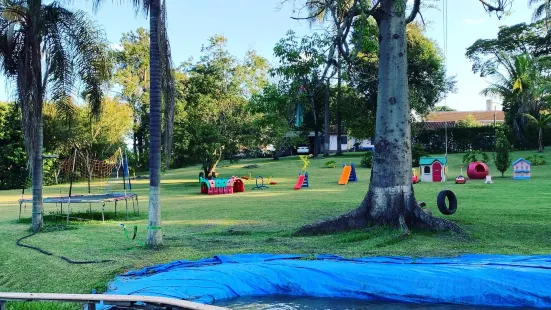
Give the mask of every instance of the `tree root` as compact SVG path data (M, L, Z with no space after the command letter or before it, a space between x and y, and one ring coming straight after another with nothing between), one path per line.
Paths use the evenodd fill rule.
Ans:
M298 236L328 234L357 229L364 229L370 227L386 225L390 225L400 229L402 233L401 237L403 238L410 234L410 228L416 228L426 230L442 232L449 231L464 235L463 230L455 223L449 220L432 216L423 210L417 203L413 195L413 190L409 193L400 192L400 197L389 198L388 202L397 205L393 206L386 206L387 211L383 214L379 213L381 209L375 210L371 204L377 201L377 197L369 191L361 205L357 208L349 212L332 219L326 220L303 226L293 234Z

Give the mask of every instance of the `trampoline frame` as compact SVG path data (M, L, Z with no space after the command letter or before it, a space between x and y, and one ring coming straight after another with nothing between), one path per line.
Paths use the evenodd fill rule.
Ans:
M42 202L44 204L61 204L61 213L63 213L63 203L67 203L67 224L69 223L70 215L70 207L71 203L88 203L91 213L91 203L102 203L102 207L101 211L102 215L102 221L105 221L104 211L106 202L114 202L115 210L115 216L117 211L117 205L118 201L125 200L126 210L126 220L128 220L128 199L132 199L133 211L136 215L136 207L138 216L139 214L139 206L138 195L132 192L132 185L130 181L130 176L128 168L128 162L126 152L124 152L119 148L121 163L123 170L122 176L124 192L108 192L101 194L90 194L90 187L88 188L89 194L72 194L73 186L73 177L76 161L77 149L75 146L73 153L73 159L72 168L70 176L69 188L69 192L68 196L43 197ZM23 188L22 198L18 200L19 204L19 222L21 219L22 209L22 205L25 204L25 209L27 201L32 203L32 198L23 198L24 192ZM128 182L128 192L127 189L127 180Z
M139 204L138 195L135 193L108 193L106 194L101 194L79 195L67 196L47 197L43 198L43 204L60 204L62 214L63 212L63 204L67 203L67 221L69 221L70 213L70 204L75 203L79 204L82 203L88 203L91 211L91 203L102 203L101 214L102 212L102 221L105 221L104 211L106 202L114 202L115 216L117 212L117 205L118 201L125 200L126 214L126 218L128 221L128 199L132 200L133 213L139 215ZM32 202L32 198L27 199L19 199L19 220L21 220L22 206L28 202Z

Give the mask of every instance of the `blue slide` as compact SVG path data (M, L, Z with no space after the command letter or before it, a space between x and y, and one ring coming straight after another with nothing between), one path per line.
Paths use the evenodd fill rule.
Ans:
M222 255L195 261L182 260L132 271L117 277L110 285L106 294L150 295L175 298L209 304L242 296L259 295L281 295L352 298L420 303L451 303L468 305L495 306L551 307L551 255L534 256L480 255L466 255L450 258L371 257L351 259L330 255L319 255L314 259L301 255L242 254L238 255Z

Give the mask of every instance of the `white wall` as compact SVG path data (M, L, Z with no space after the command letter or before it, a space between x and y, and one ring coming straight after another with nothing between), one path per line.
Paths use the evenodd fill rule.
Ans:
M356 142L357 140L356 139L352 137L348 137L348 139L347 144L341 144L341 148L344 152L345 151L352 148ZM337 151L337 136L336 134L332 134L331 133L329 141L330 140L329 150L332 151ZM368 139L364 139L366 140L358 141L358 142L362 143L360 145L361 147L365 147L372 146L370 140Z

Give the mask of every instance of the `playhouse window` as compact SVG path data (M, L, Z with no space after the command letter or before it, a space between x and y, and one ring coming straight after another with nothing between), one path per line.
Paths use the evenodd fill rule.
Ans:
M425 166L424 169L423 173L432 173L430 171L430 167L429 166Z

